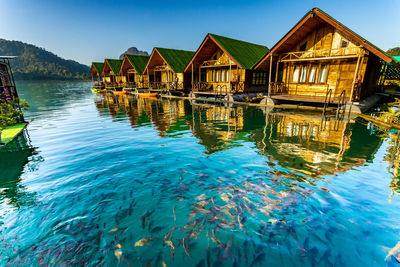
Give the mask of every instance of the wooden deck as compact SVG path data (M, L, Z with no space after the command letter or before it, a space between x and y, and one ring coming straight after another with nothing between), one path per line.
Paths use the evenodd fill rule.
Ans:
M272 95L271 98L273 99L287 101L303 102L312 103L325 103L325 96L307 96L297 95L285 94L282 94L278 95ZM332 96L330 99L330 103L333 104L338 104L340 99L339 97Z

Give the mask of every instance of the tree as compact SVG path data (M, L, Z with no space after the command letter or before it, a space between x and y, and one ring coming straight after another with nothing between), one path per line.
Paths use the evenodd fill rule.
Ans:
M16 99L8 101L4 99L0 99L0 144L2 144L1 141L1 131L5 129L8 126L16 124L22 117L23 115L22 110L27 110L29 107L29 105L25 100L21 99L21 100L16 98Z
M400 56L400 47L394 47L396 48L392 48L388 50L387 51L386 53L390 56Z

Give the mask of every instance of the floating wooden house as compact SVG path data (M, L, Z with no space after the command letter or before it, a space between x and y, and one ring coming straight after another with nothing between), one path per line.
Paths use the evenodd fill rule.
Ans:
M11 68L10 63L10 59L13 59L17 57L11 56L0 56L0 98L7 100L5 101L12 100L19 97L16 88L13 74Z
M176 92L178 91L183 92L186 87L187 89L188 77L184 75L184 70L188 63L195 53L196 52L190 51L180 50L163 48L155 47L152 52L149 60L143 73L145 75L147 75L149 81L148 88L152 90L165 90L171 92Z
M213 34L207 34L207 35L198 49L195 55L190 61L185 70L185 74L190 74L191 78L191 86L193 94L198 95L229 95L239 93L259 92L266 91L267 77L267 72L264 70L252 70L255 65L266 55L269 50L266 46L259 45L229 38Z
M148 84L147 76L143 75L144 70L150 57L141 55L125 55L123 60L119 74L120 76L124 76L126 79L124 86L125 89L138 89L145 88L144 84Z
M96 82L94 84L94 88L101 88L102 86L101 84L102 80L102 76L101 76L104 65L104 63L98 62L92 62L91 68L90 71L90 76L92 79L92 81L96 80Z
M307 13L268 53L256 66L256 70L265 70L269 71L268 100L272 102L278 100L321 103L355 103L375 94L383 62L392 63L393 58L318 8L314 8Z
M126 80L126 78L122 76L119 76L120 68L121 70L122 60L112 59L105 59L105 60L101 75L107 89L111 89L112 90L117 88L121 88L123 84Z

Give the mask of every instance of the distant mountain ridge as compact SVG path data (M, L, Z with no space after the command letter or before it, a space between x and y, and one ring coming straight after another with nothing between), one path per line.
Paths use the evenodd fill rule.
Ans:
M0 39L0 55L7 56L17 56L16 59L11 60L11 64L15 79L20 80L85 80L89 78L89 73L90 69L89 66L84 65L72 60L66 60L42 48L29 44L18 41L11 41L3 39Z
M124 52L124 53L120 55L119 59L123 61L124 55L128 54L131 55L140 55L149 56L148 52L146 51L141 51L139 50L135 47L131 47L127 49L128 50Z

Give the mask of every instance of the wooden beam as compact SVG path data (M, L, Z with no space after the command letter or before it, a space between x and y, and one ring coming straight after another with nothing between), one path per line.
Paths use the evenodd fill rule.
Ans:
M268 97L270 97L271 93L271 84L272 68L272 61L273 55L271 52L270 59L270 63L269 76L268 91Z
M344 56L337 56L325 57L307 58L289 59L282 59L281 62L292 62L309 61L315 61L326 60L341 59L356 58L360 56L361 55L346 55Z
M193 61L191 65L192 73L191 77L192 81L192 92L194 89L194 70Z
M351 102L353 102L354 87L358 72L360 61L361 56L359 56L357 60L357 63L356 68L354 74L351 90L351 92L349 100Z
M275 82L277 82L278 76L279 61L279 57L278 56L276 68L275 78Z

